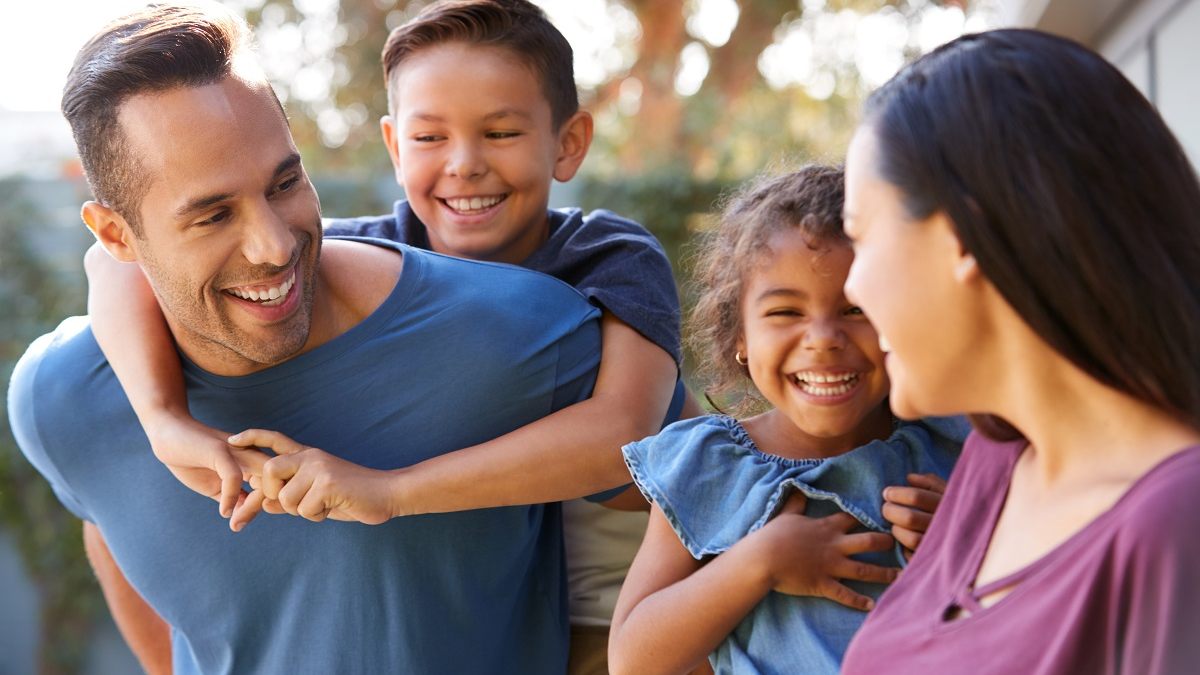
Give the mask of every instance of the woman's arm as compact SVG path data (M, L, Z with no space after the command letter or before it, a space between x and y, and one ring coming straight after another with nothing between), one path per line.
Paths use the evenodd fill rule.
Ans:
M622 445L656 433L661 427L675 387L678 372L672 356L611 315L606 313L602 321L602 357L593 396L494 440L433 458L404 469L364 473L361 468L272 432L251 429L229 440L235 445L266 447L281 455L249 470L262 474L266 510L321 519L356 514L353 519L375 523L397 516L551 502L586 496L617 487L631 481L620 452ZM254 509L240 509L232 524L236 530L254 517Z
M93 332L149 439L156 456L190 489L219 501L222 515L228 517L242 490L242 474L225 441L227 434L196 422L189 414L181 367L172 336L149 284L137 264L116 261L98 244L94 244L85 255L85 269L89 280L88 307Z

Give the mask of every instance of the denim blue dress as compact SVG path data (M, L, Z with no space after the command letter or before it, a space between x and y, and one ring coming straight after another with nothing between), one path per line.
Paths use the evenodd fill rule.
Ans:
M887 533L891 528L881 514L883 487L905 484L908 473L934 473L948 478L970 427L962 418L934 418L898 424L889 438L870 442L844 454L826 459L788 459L760 451L737 419L716 415L679 421L657 435L623 447L624 458L640 491L661 509L685 547L697 560L722 553L748 534L762 527L779 509L794 489L803 492L808 500L806 515L820 517L843 511L851 515L867 529ZM866 614L822 598L793 596L770 592L709 657L717 674L836 673L851 637L866 618ZM903 566L899 546L893 550L855 557L879 565ZM878 584L847 582L854 590L877 599L885 587Z

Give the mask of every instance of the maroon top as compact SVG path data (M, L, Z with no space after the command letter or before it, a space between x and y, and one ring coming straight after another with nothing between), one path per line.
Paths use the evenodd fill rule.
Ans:
M842 667L845 674L912 673L1127 673L1131 674L1200 673L1200 446L1186 449L1168 458L1136 482L1115 505L1036 562L1010 576L973 591L972 586L1005 499L1012 472L1026 442L998 443L974 433L967 441L935 519L912 563L887 591L851 643ZM996 589L1010 586L1013 590L989 607L981 609L976 599ZM954 620L944 619L959 606L971 614Z

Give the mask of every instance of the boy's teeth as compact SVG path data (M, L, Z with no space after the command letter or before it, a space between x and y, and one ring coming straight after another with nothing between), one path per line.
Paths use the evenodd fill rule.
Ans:
M497 196L489 197L455 198L445 199L446 203L452 208L457 211L476 211L485 209L493 206L501 201L503 197Z
M239 288L229 289L230 293L243 299L261 303L268 306L281 304L295 284L295 271L280 285L264 288L238 289Z

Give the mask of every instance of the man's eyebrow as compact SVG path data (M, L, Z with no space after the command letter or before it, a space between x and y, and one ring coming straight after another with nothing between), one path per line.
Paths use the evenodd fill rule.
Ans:
M182 218L191 213L202 210L215 204L233 197L233 193L219 193L200 197L190 200L178 209L175 214L177 218ZM301 157L297 152L293 152L277 165L272 174L272 182L281 175L298 167L301 162Z

